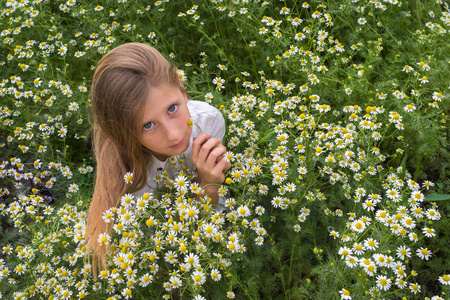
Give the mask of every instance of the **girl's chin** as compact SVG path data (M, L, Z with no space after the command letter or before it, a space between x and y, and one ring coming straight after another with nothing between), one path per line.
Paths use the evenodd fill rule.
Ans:
M184 153L189 147L189 140L184 147L183 145L181 152L178 154L177 155Z
M183 145L175 149L173 149L173 154L174 152L173 156L179 155L185 152L189 147L189 141L185 141Z

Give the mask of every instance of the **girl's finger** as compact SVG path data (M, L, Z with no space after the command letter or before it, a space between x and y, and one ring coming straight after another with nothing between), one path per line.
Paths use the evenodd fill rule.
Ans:
M222 172L225 173L231 168L231 163L232 162L228 161L227 162L224 167L223 166Z
M216 163L220 160L219 158L224 156L226 153L226 149L224 146L220 145L216 147L212 148L207 158L207 161L211 161L215 163Z
M221 145L221 143L220 139L214 138L212 138L202 144L197 154L197 160L200 162L206 162L206 161L210 155L210 154L217 146Z
M216 163L220 162L219 161L225 157L225 154L221 154L223 155L218 156L216 160Z
M203 144L207 142L207 141L211 136L212 135L205 133L203 133L193 139L192 150L192 157L193 161L196 161L198 157L199 152Z

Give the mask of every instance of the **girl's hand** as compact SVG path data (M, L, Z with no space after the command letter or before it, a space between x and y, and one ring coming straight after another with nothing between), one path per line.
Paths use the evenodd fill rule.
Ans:
M222 145L220 139L216 138L210 138L211 134L203 133L194 138L192 148L192 159L197 169L200 181L199 182L202 187L210 184L215 185L219 185L223 183L225 179L225 173L231 168L231 164L225 157L226 151L226 147ZM215 187L217 190L218 186Z

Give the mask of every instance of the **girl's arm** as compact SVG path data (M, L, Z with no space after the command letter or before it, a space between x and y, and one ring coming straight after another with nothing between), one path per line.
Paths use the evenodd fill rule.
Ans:
M197 169L198 177L198 182L205 191L208 196L212 198L212 203L217 204L219 198L217 193L219 186L225 181L225 173L231 168L231 163L225 158L226 148L221 144L221 140L217 138L211 138L211 134L203 133L194 138L192 148L192 159Z

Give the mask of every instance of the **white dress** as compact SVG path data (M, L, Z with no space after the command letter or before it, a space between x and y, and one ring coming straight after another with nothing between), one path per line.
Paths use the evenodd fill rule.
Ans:
M189 146L185 152L175 157L168 158L166 161L161 161L153 156L148 171L148 175L146 185L140 190L133 193L134 197L141 197L145 193L153 193L157 186L156 176L164 172L168 173L169 178L174 179L179 173L182 166L178 163L180 159L184 159L184 164L190 173L196 170L196 168L192 161L192 146L193 138L196 137L202 133L209 133L213 137L223 139L225 132L225 121L220 111L207 103L199 101L189 100L187 104L191 116L191 120L195 123L192 127L192 131L190 139ZM224 204L222 199L219 197L219 206Z

